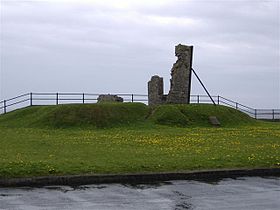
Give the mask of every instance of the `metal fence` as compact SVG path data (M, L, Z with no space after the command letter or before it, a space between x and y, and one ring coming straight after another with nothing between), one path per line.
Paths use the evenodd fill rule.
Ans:
M83 104L88 103L96 103L97 99L100 94L84 93L26 93L6 100L0 101L0 113L3 114L13 110L29 106L38 105L55 105L71 103L79 103ZM224 105L238 110L243 112L256 119L261 119L280 120L280 109L256 109L246 106L234 101L221 96L211 96L217 105ZM113 95L117 95L123 98L125 102L139 102L148 103L148 95L142 94L111 94ZM190 103L212 103L211 99L206 95L191 95Z

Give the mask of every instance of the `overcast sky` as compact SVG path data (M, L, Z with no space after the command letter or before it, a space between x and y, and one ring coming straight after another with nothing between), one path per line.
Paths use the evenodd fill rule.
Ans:
M280 4L278 0L156 0L135 0L65 1L61 0L29 1L1 0L1 50L0 99L6 99L27 92L78 92L101 93L134 93L147 94L147 83L151 76L156 74L164 77L165 92L168 93L171 67L176 60L174 53L174 46L180 43L194 46L193 66L212 95L221 95L254 108L280 108ZM193 78L191 94L205 94L194 77Z

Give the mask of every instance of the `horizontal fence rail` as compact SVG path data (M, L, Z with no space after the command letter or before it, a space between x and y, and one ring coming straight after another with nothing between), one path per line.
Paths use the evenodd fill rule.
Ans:
M37 93L28 93L17 96L6 100L0 101L0 113L3 114L13 110L29 106L38 105L54 105L74 103L79 103L83 104L90 103L96 103L99 95L102 94L86 93ZM224 105L235 109L243 112L256 119L261 119L280 120L280 109L255 109L244 105L234 101L221 96L211 96L215 103L219 105ZM131 94L123 93L121 94L109 94L112 95L117 95L123 98L125 102L139 102L148 103L148 95L144 94ZM193 103L214 103L207 95L191 95L190 102Z

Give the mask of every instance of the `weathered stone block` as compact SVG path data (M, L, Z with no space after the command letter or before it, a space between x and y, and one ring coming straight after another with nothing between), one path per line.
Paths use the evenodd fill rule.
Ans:
M219 121L216 116L210 116L209 119L209 123L210 121L211 125L216 126L220 126L221 125Z
M154 77L153 75L151 79L148 83L148 104L151 105L155 105L162 104L163 102L163 78L156 75Z
M123 102L123 98L116 95L106 94L108 95L103 94L105 95L99 95L99 97L97 99L98 103L103 102Z

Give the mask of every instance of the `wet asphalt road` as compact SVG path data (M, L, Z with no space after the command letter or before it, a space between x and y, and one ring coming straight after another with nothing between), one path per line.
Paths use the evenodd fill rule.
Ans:
M239 210L243 209L262 210L280 210L280 177L271 177L267 178L255 177L245 177L236 179L225 179L217 181L208 182L188 181L174 181L149 184L140 184L130 185L114 184L90 185L74 187L66 186L51 186L40 188L0 188L0 209L42 210L45 209L100 209L104 210L127 209L150 209L154 210L163 209L208 209L229 210L234 209Z

